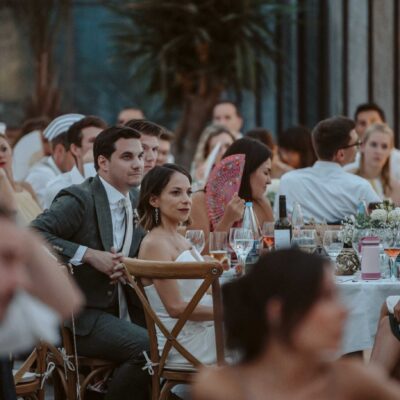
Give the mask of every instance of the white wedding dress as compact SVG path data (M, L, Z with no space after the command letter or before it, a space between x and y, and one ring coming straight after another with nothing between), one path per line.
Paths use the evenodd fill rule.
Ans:
M179 343L204 364L216 364L216 353L214 323L211 321L187 321L178 336ZM178 320L170 317L163 304L153 284L145 287L145 291L151 306L167 329L171 331ZM202 282L202 280L177 280L181 295L184 301L189 302ZM169 353L167 360L167 365L192 365L179 352L172 348ZM186 261L198 261L202 260L201 255L194 249L188 250L181 253L176 260L181 262ZM160 353L165 344L166 340L163 334L157 328L157 334L159 349ZM200 301L200 305L212 306L212 296L206 293Z

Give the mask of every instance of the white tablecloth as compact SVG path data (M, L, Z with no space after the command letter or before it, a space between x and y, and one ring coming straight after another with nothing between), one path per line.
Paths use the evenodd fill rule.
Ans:
M349 312L348 319L345 328L344 336L342 344L342 354L372 348L379 318L381 307L387 297L391 295L400 295L400 281L394 282L388 279L384 279L373 281L353 281L351 276L336 277L340 295Z

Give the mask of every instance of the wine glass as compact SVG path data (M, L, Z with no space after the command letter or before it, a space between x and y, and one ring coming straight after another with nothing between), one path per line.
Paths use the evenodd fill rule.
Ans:
M328 254L334 262L336 259L343 247L343 243L340 237L339 230L326 230L324 234L323 242L323 246Z
M291 220L292 226L295 232L300 230L301 228L304 224L304 220L301 206L300 205L298 202L295 202L294 204L292 216Z
M247 257L249 253L253 247L254 243L254 236L252 231L248 229L244 229L240 228L235 230L234 233L233 249L237 255L240 264L245 267Z
M216 231L214 232L210 232L209 241L209 251L211 256L221 263L227 260L227 233L225 232L220 232Z
M272 222L264 222L263 225L262 229L263 245L264 249L272 250L274 247L274 223Z
M400 236L399 231L394 231L388 228L386 236L384 235L382 242L384 249L385 254L389 257L390 263L390 276L391 280L396 281L397 279L396 263L396 259L400 253Z
M185 236L185 237L198 252L200 255L203 250L205 246L205 240L204 231L202 230L187 230Z
M301 229L296 233L292 240L292 243L296 244L299 248L301 250L312 254L317 246L317 239L316 230L314 229Z

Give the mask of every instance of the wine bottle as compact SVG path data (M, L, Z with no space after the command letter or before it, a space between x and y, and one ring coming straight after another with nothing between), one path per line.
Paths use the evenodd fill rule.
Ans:
M290 222L287 217L286 199L286 195L279 195L279 219L275 223L274 227L275 249L277 250L287 248L289 248L291 244L292 230L292 226Z

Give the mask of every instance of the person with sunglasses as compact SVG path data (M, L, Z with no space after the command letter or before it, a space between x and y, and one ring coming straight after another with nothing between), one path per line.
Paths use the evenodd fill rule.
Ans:
M318 222L325 221L329 223L336 223L348 216L356 213L359 202L363 199L366 203L382 201L366 179L344 171L343 166L354 161L358 148L361 144L357 134L354 129L355 125L351 119L342 116L338 116L320 121L314 128L312 132L312 140L314 149L317 155L318 159L312 167L304 168L288 172L282 176L278 195L286 195L288 212L291 214L295 201L301 205L305 222L312 220ZM276 214L278 202L275 202Z

